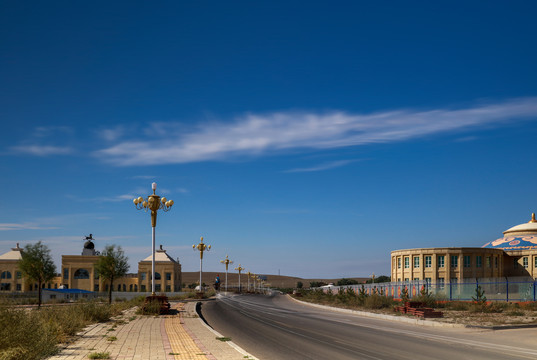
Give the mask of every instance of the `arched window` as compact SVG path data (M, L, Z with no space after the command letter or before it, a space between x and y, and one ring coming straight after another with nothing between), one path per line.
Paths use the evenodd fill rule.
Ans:
M138 291L138 287L136 283L134 286L134 291L137 292Z
M133 284L130 284L129 287L129 291L132 292L133 290Z
M118 284L117 289L117 291L121 291L121 284Z
M156 272L155 273L155 280L161 280L161 276L160 273Z
M123 284L123 290L125 293L126 289L126 284Z
M11 272L7 271L5 271L1 273L1 279L11 279L12 277Z
M77 269L74 274L74 278L77 279L89 279L89 272L85 269Z

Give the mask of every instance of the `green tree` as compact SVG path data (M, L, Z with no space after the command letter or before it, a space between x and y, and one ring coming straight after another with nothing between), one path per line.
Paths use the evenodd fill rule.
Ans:
M337 286L355 285L358 284L358 281L354 279L349 279L343 278L337 281Z
M101 278L101 279L109 282L109 303L112 303L112 295L113 283L115 279L125 276L129 270L128 259L120 246L112 245L107 245L101 254L95 266L97 273Z
M401 290L401 300L403 304L404 304L409 301L409 292L406 286Z
M374 283L390 282L391 280L392 279L388 276L383 275L376 277L375 276ZM368 284L373 283L372 279L369 279L365 282Z
M302 289L303 287L303 283L300 281L298 281L296 286L298 289Z
M480 287L482 286L478 285L475 290L475 296L472 296L472 299L476 304L481 305L485 305L487 300L486 296L485 295L485 291Z
M40 307L42 302L42 294L41 289L43 284L53 279L57 270L50 254L50 249L39 241L35 245L27 244L22 252L22 258L18 265L23 275L31 281L38 283L38 307Z

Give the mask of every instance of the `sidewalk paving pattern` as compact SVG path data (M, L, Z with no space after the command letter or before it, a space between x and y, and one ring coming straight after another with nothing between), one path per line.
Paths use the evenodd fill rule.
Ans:
M131 309L112 321L107 323L93 324L84 330L76 341L68 345L57 355L49 358L49 360L87 360L89 354L96 352L110 354L110 359L123 360L193 360L202 359L215 360L256 359L232 343L218 340L219 334L207 326L197 315L195 311L195 303L177 303L172 308L178 311L178 315L154 316L145 316L135 315L135 309Z

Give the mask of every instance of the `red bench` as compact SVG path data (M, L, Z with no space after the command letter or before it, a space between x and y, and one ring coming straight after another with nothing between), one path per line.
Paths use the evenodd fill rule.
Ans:
M397 312L399 312L413 315L424 318L439 318L443 317L443 313L439 311L435 311L434 309L425 307L423 303L419 302L406 302L404 306L397 306L393 309Z

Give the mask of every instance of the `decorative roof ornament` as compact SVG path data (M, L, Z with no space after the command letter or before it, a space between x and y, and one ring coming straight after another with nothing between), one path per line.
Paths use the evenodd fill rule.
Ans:
M483 245L482 247L503 249L504 251L517 250L537 250L537 220L534 213L532 213L531 220L529 221L512 227L503 232L504 236L500 238Z
M83 248L82 255L87 256L93 256L100 255L100 252L95 250L95 246L93 242L94 239L91 233L89 236L84 236L83 239L85 242Z

